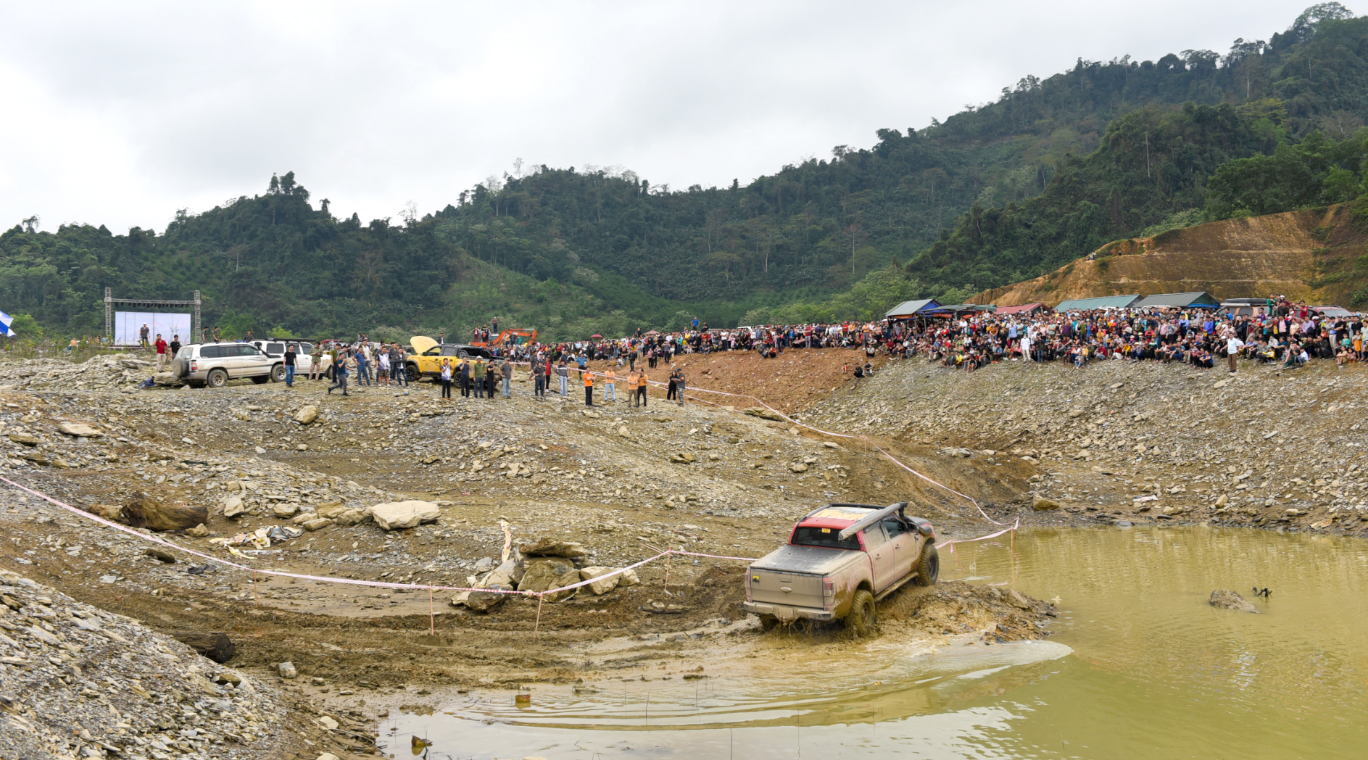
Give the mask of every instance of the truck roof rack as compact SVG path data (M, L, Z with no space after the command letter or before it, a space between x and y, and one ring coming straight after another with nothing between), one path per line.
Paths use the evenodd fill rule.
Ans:
M843 529L838 535L839 539L844 540L858 532L880 521L895 512L901 513L907 506L909 502L897 502L881 508L873 507L876 511L862 518L858 521ZM868 507L872 505L841 504L831 506L853 506Z

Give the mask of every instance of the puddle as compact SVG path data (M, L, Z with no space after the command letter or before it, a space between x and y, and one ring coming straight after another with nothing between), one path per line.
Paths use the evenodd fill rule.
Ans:
M709 679L594 682L580 688L538 685L529 705L517 706L509 691L472 692L445 703L432 715L399 714L378 727L386 754L409 757L411 734L431 741L430 759L456 758L889 757L1055 758L1211 757L1274 758L1345 756L1346 748L1368 743L1368 541L1238 530L1137 528L1130 530L1043 530L1019 533L1014 554L1009 545L962 545L942 558L943 576L1010 585L1039 598L1060 598L1056 635L1047 641L988 646L958 641L938 649L885 636L870 642L810 642L798 637L759 637L708 662ZM1212 610L1205 599L1217 587L1246 592L1254 585L1274 589L1258 615Z

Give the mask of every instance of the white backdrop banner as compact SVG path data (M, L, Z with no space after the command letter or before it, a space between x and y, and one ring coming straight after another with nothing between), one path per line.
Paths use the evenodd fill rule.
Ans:
M140 341L140 332L143 324L149 327L148 345L155 344L157 334L161 334L169 344L175 335L179 335L183 344L194 342L195 338L191 334L191 314L169 313L120 312L115 312L113 341L115 345L138 345Z

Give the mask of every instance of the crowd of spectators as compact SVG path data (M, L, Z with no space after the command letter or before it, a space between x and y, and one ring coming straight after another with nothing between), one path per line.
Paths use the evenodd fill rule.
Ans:
M1102 360L1159 361L1213 369L1233 356L1294 368L1314 359L1333 359L1339 364L1368 360L1363 315L1326 316L1301 303L1271 296L1265 305L1238 315L1208 308L1115 308L1057 313L1043 310L1028 314L1001 315L983 311L885 321L708 329L706 322L693 329L665 334L652 331L625 338L545 345L539 344L494 348L519 360L568 360L573 364L606 359L634 365L640 360L652 368L678 355L724 351L754 351L770 359L792 348L862 348L869 359L882 355L892 358L928 357L946 366L970 371L997 361L1063 362L1078 368Z

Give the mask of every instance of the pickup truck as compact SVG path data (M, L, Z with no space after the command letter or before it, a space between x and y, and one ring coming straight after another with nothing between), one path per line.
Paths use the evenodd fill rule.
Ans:
M869 633L876 623L876 604L907 583L930 587L938 580L939 558L934 542L934 530L927 520L905 515L907 501L886 506L835 503L810 512L793 527L788 544L751 564L746 575L746 611L759 616L765 630L801 618L823 621L841 620L858 635Z

